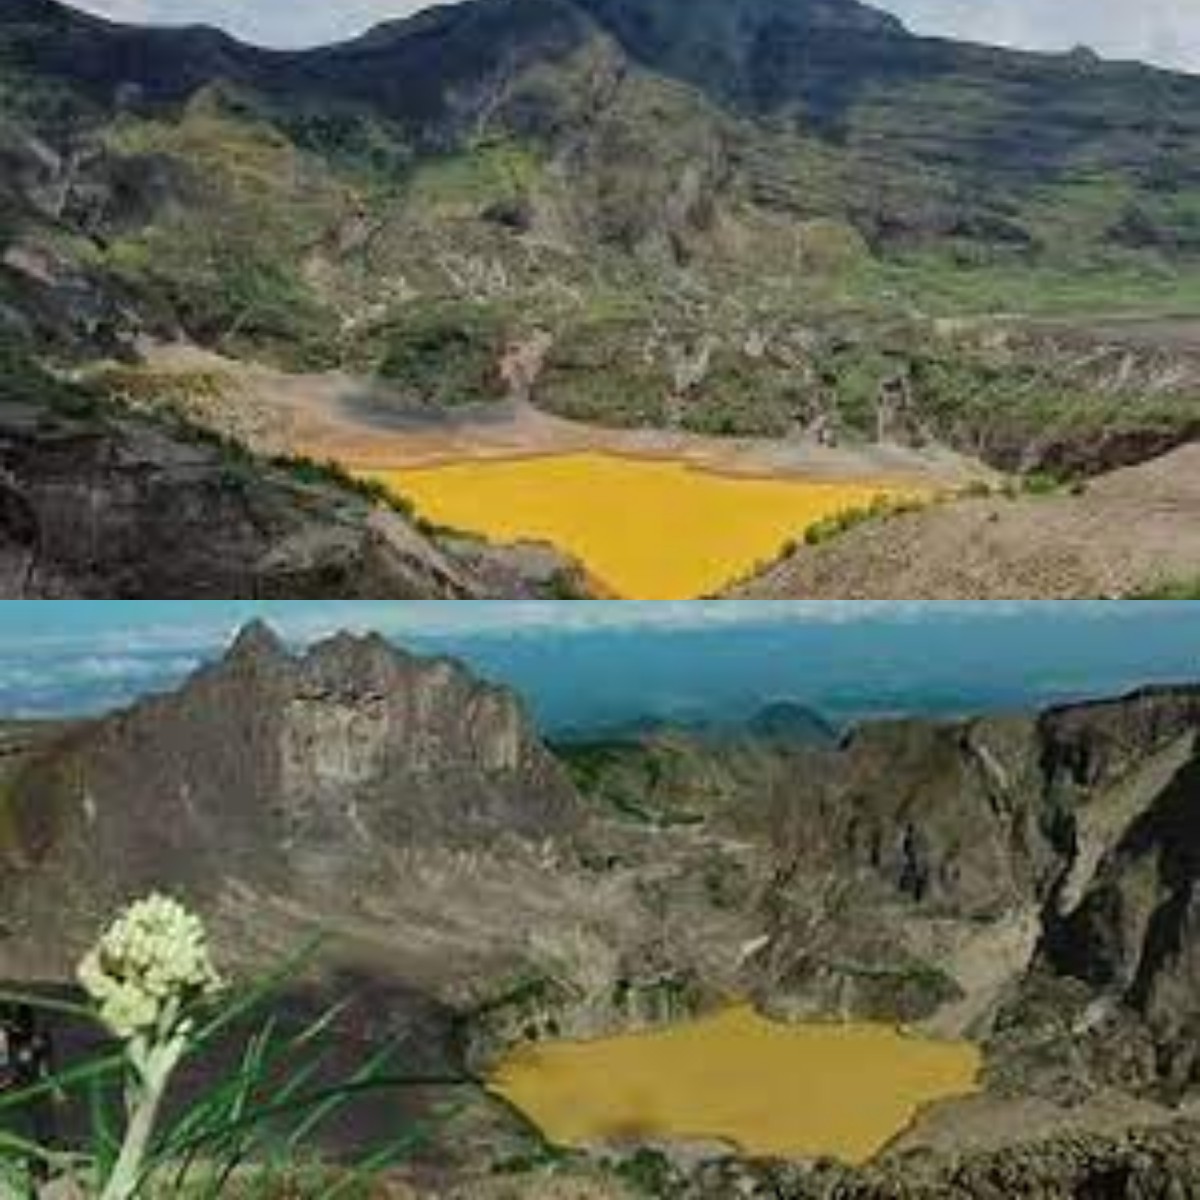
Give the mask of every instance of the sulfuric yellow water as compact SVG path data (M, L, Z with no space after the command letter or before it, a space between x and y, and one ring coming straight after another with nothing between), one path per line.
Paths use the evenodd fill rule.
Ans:
M683 462L631 458L607 453L577 453L542 457L455 463L443 466L366 473L411 499L421 514L431 521L501 540L545 539L579 558L594 577L619 597L634 599L688 599L716 591L777 555L786 541L801 538L807 528L826 517L871 503L878 495L914 495L885 486L728 476L697 469Z
M919 1109L930 1102L975 1091L982 1058L974 1045L913 1038L889 1027L868 1024L787 1026L770 1022L745 1005L711 1017L662 1030L595 1041L521 1048L500 1065L490 1082L491 1089L523 1111L555 1143L577 1146L609 1140L721 1139L755 1155L808 1157L831 1156L853 1163L865 1162L911 1122Z

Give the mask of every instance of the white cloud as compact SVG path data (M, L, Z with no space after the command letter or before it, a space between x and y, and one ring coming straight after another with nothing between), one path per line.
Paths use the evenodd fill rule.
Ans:
M1087 45L1108 57L1142 59L1185 70L1200 71L1200 4L1195 0L982 0L881 0L881 4L906 20L914 30L982 42L1047 50L1067 50L1080 45Z
M262 616L291 645L304 646L343 630L362 634L376 631L400 645L451 646L471 638L536 640L551 635L599 633L687 633L767 626L938 625L1017 619L1033 614L1074 624L1103 620L1146 619L1147 605L1130 603L974 602L961 603L822 601L739 602L341 602L190 602L158 603L155 621L142 621L133 602L125 619L119 604L106 605L113 616L104 628L51 627L34 632L0 622L0 698L10 699L36 683L40 686L123 684L183 676L202 662L217 657L251 616Z
M547 633L703 631L759 625L845 625L869 623L912 623L1007 619L1025 616L1036 610L1070 621L1145 617L1143 605L1096 602L1091 603L826 601L601 602L363 602L264 605L262 615L286 640L305 644L343 630L358 633L378 632L403 643L404 638L451 638L467 636L536 637ZM126 653L211 649L231 640L247 617L242 613L183 628L169 624L112 636L114 648Z
M76 6L119 22L175 24L204 23L223 27L242 39L258 44L281 47L309 46L351 37L382 21L409 15L427 5L420 0L73 0Z
M1040 698L1122 689L1147 680L1184 678L1191 656L1183 642L1194 639L1200 619L1200 604L1001 602L687 602L210 602L9 603L0 607L0 715L78 713L118 707L139 695L169 688L199 665L217 658L243 621L264 615L291 645L304 645L339 630L375 631L421 652L450 653L489 671L501 661L540 662L550 674L512 677L536 702L587 711L611 702L613 686L635 697L651 687L656 703L686 708L692 679L638 674L644 648L659 636L727 633L755 629L767 637L719 639L735 654L725 665L733 671L739 647L804 646L801 653L748 660L751 681L763 681L777 669L792 671L797 687L771 683L771 695L803 694L818 667L827 673L823 702L838 712L866 704L872 711L896 703L905 686L917 692L927 666L936 696L945 693L944 669L954 666L927 652L943 642L961 647L972 643L988 655L999 645L1009 657L980 673L965 658L964 696L996 697L997 680L1021 680L1021 695ZM617 686L608 678L556 680L554 655L566 636L604 635L588 661L628 663L628 680ZM845 657L862 629L864 646L895 645L897 665ZM1060 691L1026 672L1019 648L1028 643L1031 664L1057 681L1080 669L1080 686ZM697 661L713 643L703 637L684 644ZM1170 629L1167 653L1148 631ZM791 639L804 628L827 631L828 636ZM1105 659L1115 657L1119 673L1106 675ZM1078 664L1080 644L1097 656ZM1084 630L1108 623L1127 623L1125 628ZM1054 659L1061 642L1065 658ZM854 679L840 678L850 666Z

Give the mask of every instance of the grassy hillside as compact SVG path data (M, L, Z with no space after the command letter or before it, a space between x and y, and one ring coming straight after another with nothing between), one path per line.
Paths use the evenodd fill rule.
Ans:
M506 393L497 367L507 347L539 346L532 397L557 412L610 423L668 425L715 433L950 441L1008 466L1027 460L1037 467L1065 429L1089 444L1114 424L1148 446L1185 437L1200 415L1194 370L1161 371L1143 355L1131 373L1113 369L1099 385L1084 353L942 334L940 319L1005 312L1092 320L1099 312L1194 313L1200 308L1200 81L1139 67L971 48L910 36L892 19L846 0L685 4L670 0L486 0L386 26L357 42L304 54L264 54L210 32L120 30L42 0L15 0L0 17L0 318L53 351L85 356L151 332L306 369L338 365L389 377L420 407L493 399Z

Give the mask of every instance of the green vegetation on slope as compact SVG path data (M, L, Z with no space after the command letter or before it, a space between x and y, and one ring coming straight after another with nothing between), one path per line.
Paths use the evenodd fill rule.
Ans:
M460 303L413 307L409 311L399 310L388 325L374 334L383 344L383 354L378 366L378 375L422 404L442 407L503 396L504 388L499 367L506 340L501 315L490 309Z
M1167 601L1200 600L1200 579L1159 585L1127 598L1138 600L1160 600Z
M105 136L115 155L169 164L177 201L152 216L150 221L109 240L95 250L96 265L203 343L227 350L274 350L299 363L316 366L336 359L337 312L304 276L304 262L353 200L350 192L323 163L300 152L282 132L221 87L198 92L177 119L120 119Z
M1096 313L1200 313L1200 84L1149 70L922 42L877 15L831 25L825 4L737 0L734 10L667 0L582 0L552 7L510 0L448 9L360 44L271 61L192 33L158 35L145 79L125 43L27 0L0 25L0 143L19 165L0 186L0 236L15 251L0 268L0 304L54 344L95 342L98 304L120 335L185 336L235 355L262 356L291 367L377 371L423 406L502 397L499 359L506 346L536 333L550 342L532 397L560 414L625 426L672 426L713 434L944 441L1008 467L1071 471L1108 462L1117 436L1134 456L1186 435L1198 418L1195 378L1097 376L1061 347L995 350L934 335L935 319L1006 313L1055 315L1084 326ZM580 12L596 17L616 41L601 36ZM441 51L431 60L422 39L436 35ZM31 86L46 102L20 103Z

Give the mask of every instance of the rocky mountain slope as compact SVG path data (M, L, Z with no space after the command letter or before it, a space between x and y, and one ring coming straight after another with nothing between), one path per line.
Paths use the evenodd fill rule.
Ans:
M377 878L386 883L405 854L453 855L509 838L517 845L570 836L582 819L582 808L562 769L539 742L514 696L471 677L454 662L411 659L378 639L336 638L296 660L264 625L247 627L221 663L199 672L179 693L145 701L113 718L79 726L46 744L30 726L15 731L17 747L28 745L28 757L10 748L4 794L6 929L14 948L33 948L48 919L81 929L125 895L168 886L187 891L211 908L240 889L299 900L341 891L349 917ZM57 918L39 907L41 880L57 878Z
M155 420L126 411L102 393L55 380L0 347L0 597L11 599L114 598L562 598L586 593L582 570L546 546L502 548L418 526L409 512L313 463L262 460L178 422Z
M478 1068L514 1042L637 1026L683 1016L743 993L779 1017L865 1015L978 1039L987 1051L987 1089L979 1096L930 1112L866 1174L838 1176L848 1195L876 1196L888 1179L951 1189L910 1194L981 1195L969 1181L1042 1179L1046 1195L1083 1196L1109 1166L1158 1195L1197 1147L1195 1129L1179 1120L1200 1082L1191 812L1200 793L1200 690L1165 689L1028 716L867 725L831 747L777 728L731 740L661 730L630 741L552 752L542 745L515 697L446 662L416 660L375 639L337 638L296 659L258 626L177 692L74 727L11 726L0 741L0 975L55 978L115 901L155 885L183 892L207 913L230 961L261 962L321 927L330 935L329 964L374 982L402 1018L406 1005L443 1015L425 1036L462 1065ZM823 1194L811 1169L708 1163L678 1195L708 1195L731 1170L779 1195Z
M481 134L507 133L552 150L603 156L588 165L611 171L621 147L596 143L596 134L611 140L623 105L633 138L652 129L656 114L639 108L658 94L704 131L722 161L679 163L694 173L715 165L715 183L734 182L734 165L754 187L766 165L723 159L739 151L715 145L721 132L753 142L752 131L724 119L748 113L785 120L794 126L776 146L791 152L842 149L831 167L845 170L847 196L883 207L890 198L855 194L856 170L876 171L895 184L903 163L910 187L930 201L899 215L876 211L868 235L951 233L1001 245L1034 242L1036 227L1004 206L1015 197L1028 204L1034 191L1112 172L1130 209L1141 203L1147 241L1157 216L1162 239L1195 251L1188 215L1167 203L1195 186L1200 133L1195 79L1138 66L1106 64L1083 56L1045 56L984 49L911 36L896 19L855 0L740 0L682 5L672 0L504 0L430 12L386 26L345 45L292 55L262 53L207 29L174 33L115 28L43 0L17 0L4 15L6 62L45 86L58 86L86 119L122 111L171 111L216 81L237 85L281 106L273 115L296 121L336 107L349 126L325 130L328 143L370 118L388 122L400 153L427 148L462 151ZM929 220L939 194L949 220L942 227ZM1007 194L987 196L981 179L1001 185ZM570 96L561 84L583 83L585 94ZM663 179L669 201L681 179ZM979 192L953 196L970 179ZM62 110L45 112L39 123L50 124ZM1131 219L1122 235L1137 245ZM992 223L970 221L990 211Z
M949 442L1007 468L1055 468L1064 456L1039 452L1048 436L1085 448L1065 457L1086 471L1115 463L1085 450L1111 424L1129 432L1122 463L1192 436L1200 393L1186 355L1160 343L1095 376L1117 343L1087 324L1049 349L985 324L966 339L930 318L1033 309L1195 310L1197 270L1196 196L1200 190L1200 85L1192 78L1077 56L1032 56L923 39L855 0L683 4L680 0L485 0L428 12L346 44L301 54L265 54L209 30L151 31L113 27L45 0L13 0L0 15L0 306L5 323L60 354L127 348L134 337L190 338L223 351L308 366L336 364L385 376L418 408L505 395L515 385L500 365L521 358L520 388L546 409L599 421L735 433Z
M798 546L728 594L753 599L1091 599L1174 594L1176 587L1190 588L1200 574L1200 447L1192 443L1141 465L1107 473L1085 483L1043 494L980 496L867 521L823 542Z

